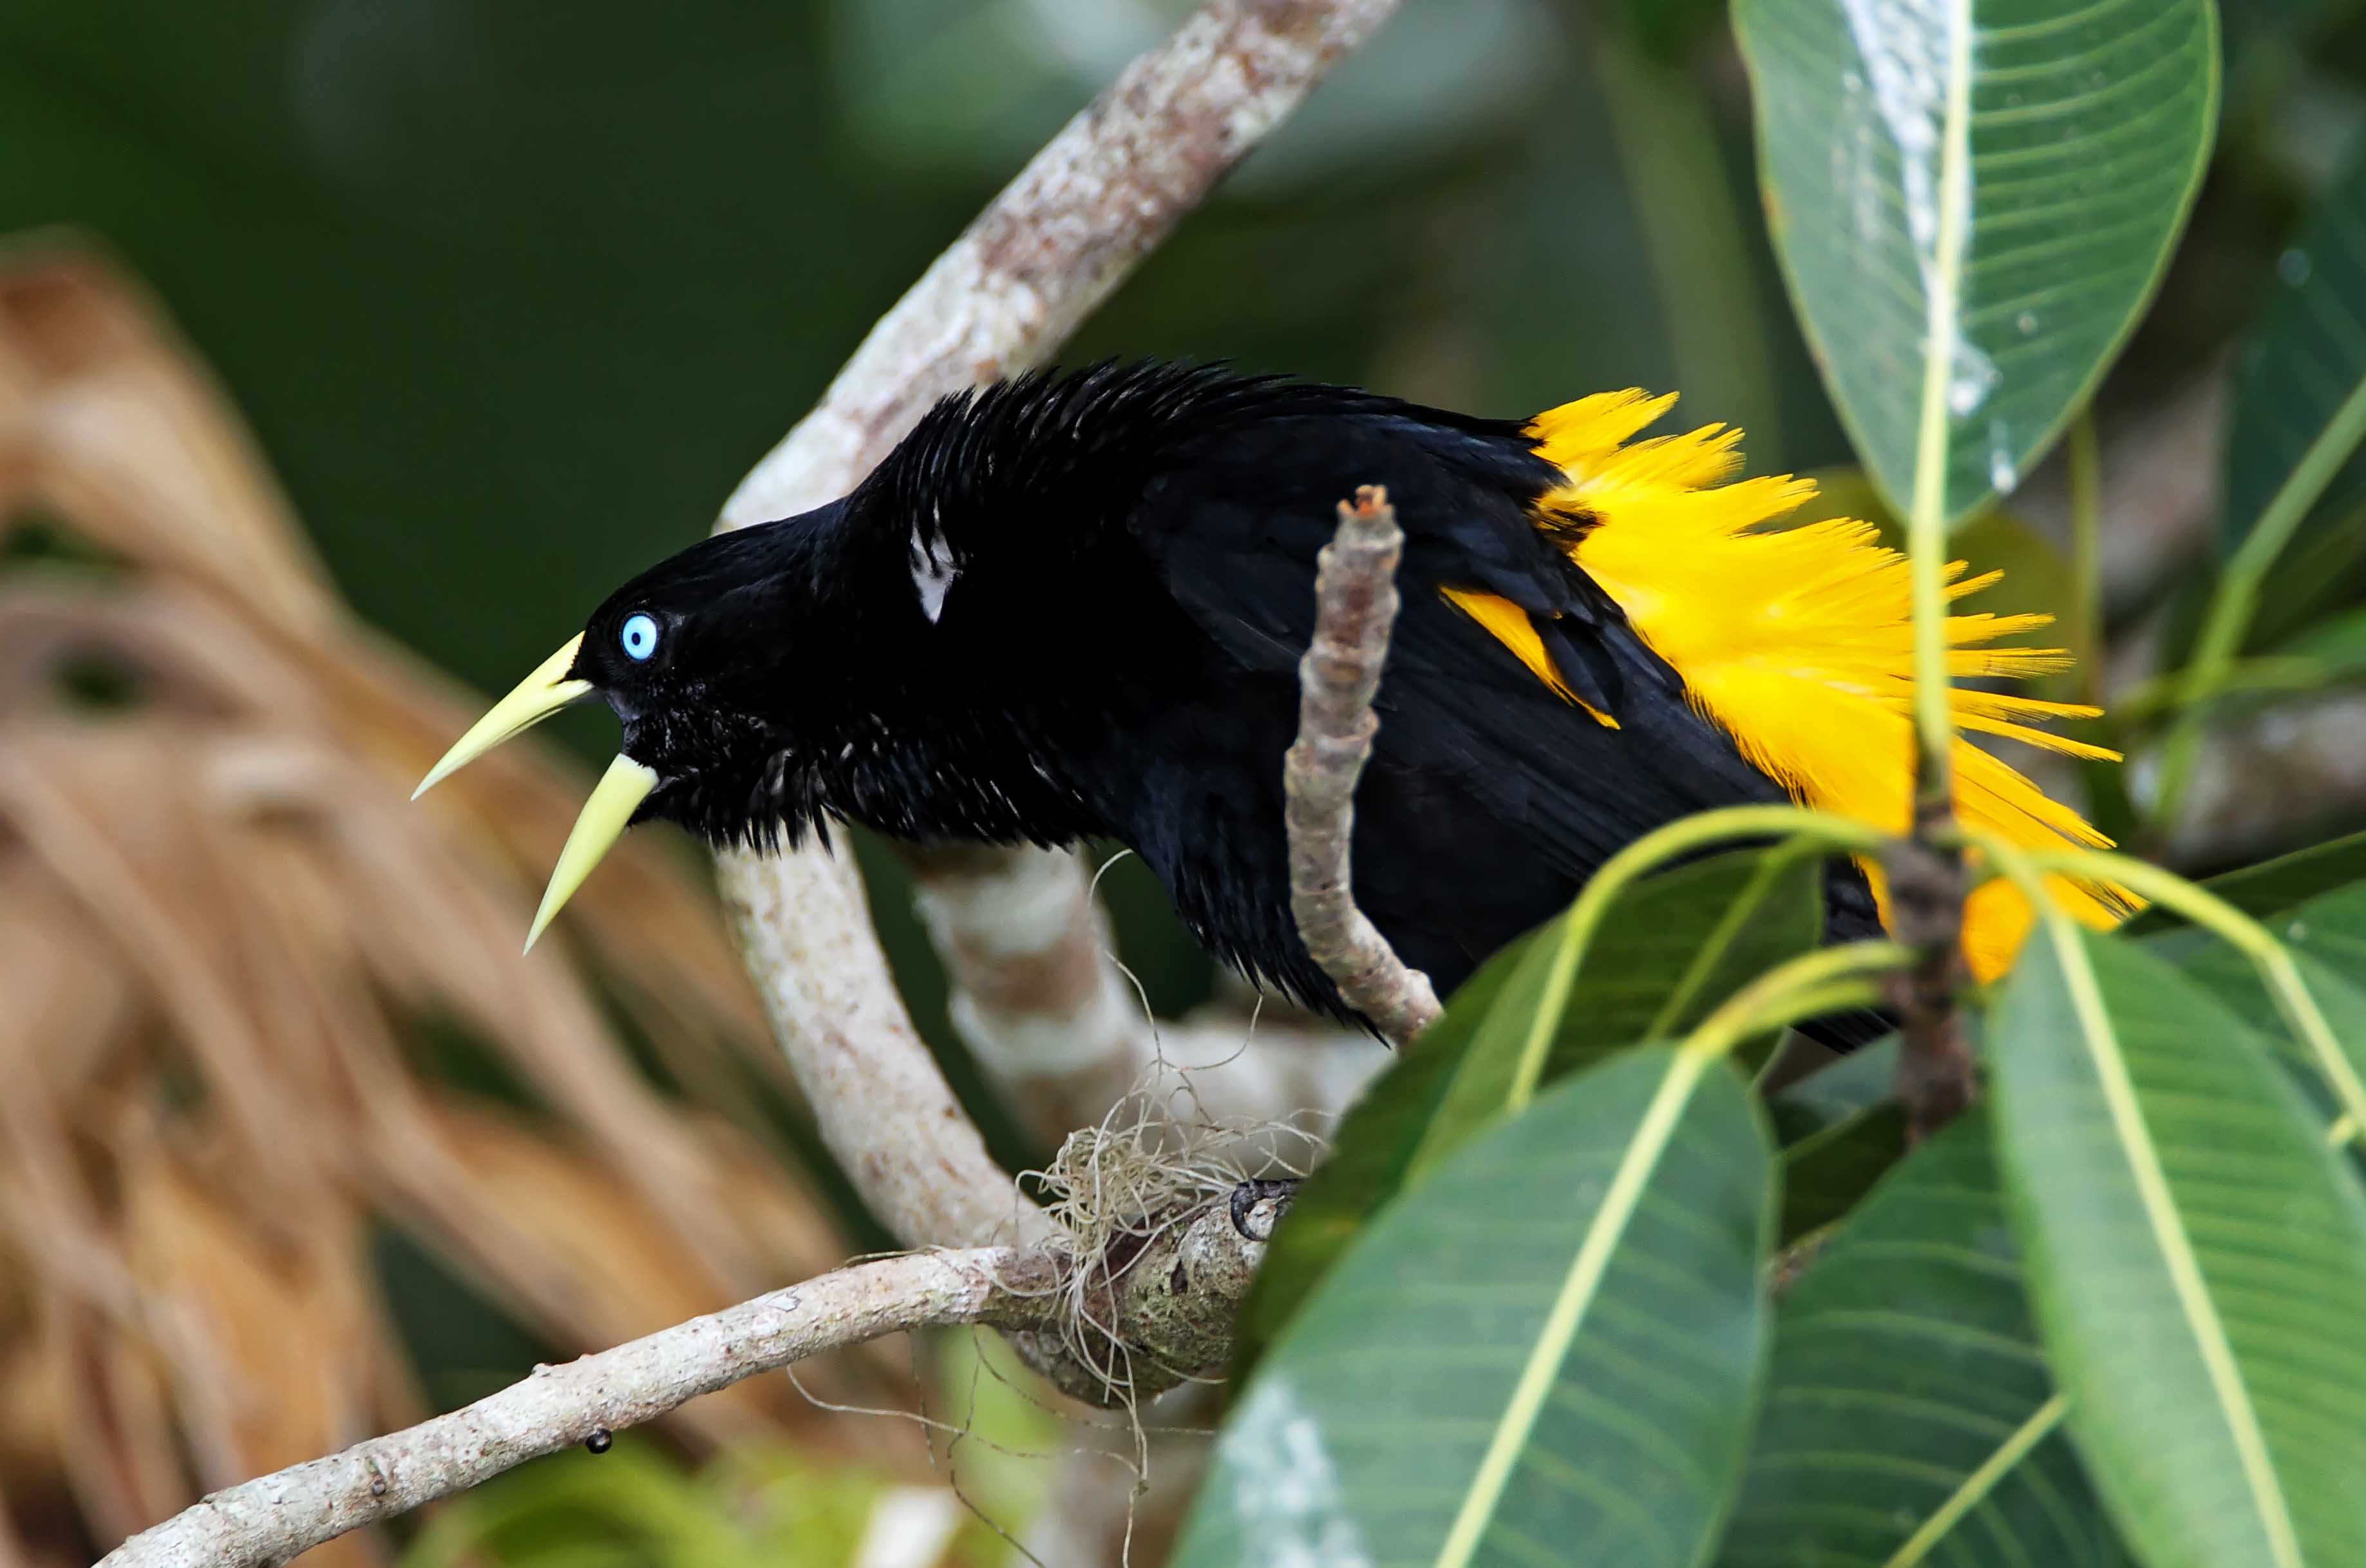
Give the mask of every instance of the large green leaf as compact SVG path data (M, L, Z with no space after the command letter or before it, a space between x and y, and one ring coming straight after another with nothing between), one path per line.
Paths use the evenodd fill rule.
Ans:
M1741 986L1781 961L1814 948L1822 929L1821 866L1815 857L1752 850L1718 855L1647 878L1624 893L1610 908L1564 996L1549 1007L1547 980L1567 919L1558 919L1493 958L1452 999L1444 1018L1368 1089L1336 1131L1332 1153L1301 1190L1262 1267L1244 1314L1235 1373L1245 1372L1374 1213L1403 1186L1443 1162L1464 1140L1503 1116L1519 1058L1533 1044L1545 1057L1545 1083L1620 1045L1683 1033Z
M2246 547L2274 562L2258 596L2246 645L2262 647L2295 626L2356 564L2361 543L2360 501L2366 498L2366 455L2359 450L2366 431L2366 160L2360 160L2329 188L2277 268L2277 287L2236 365L2227 453L2221 545L2230 558Z
M1715 1058L1650 1046L1622 1053L1560 1084L1474 1140L1374 1221L1271 1348L1226 1424L1176 1561L1189 1568L1379 1562L1434 1565L1601 1562L1626 1568L1689 1568L1707 1549L1740 1472L1763 1356L1768 1315L1760 1277L1772 1220L1768 1132L1741 1080Z
M1768 1382L1746 1482L1718 1562L1725 1568L1891 1568L1926 1562L1955 1568L2099 1568L2123 1560L2061 1427L2064 1410L2044 1365L2000 1202L1986 1111L1975 1109L1913 1152L1837 1230L1778 1306Z
M1908 6L1857 0L1738 0L1735 12L1755 90L1762 178L1777 252L1835 402L1865 461L1901 513L1959 516L2017 482L2092 388L2153 290L2196 188L2213 136L2218 89L2216 19L2209 0L1940 0Z
M1795 847L1727 852L1653 875L1624 891L1592 932L1572 974L1571 915L1561 916L1538 931L1496 1003L1478 1023L1456 1077L1412 1158L1409 1175L1416 1179L1505 1111L1525 1062L1542 1057L1541 1083L1581 1068L1618 1047L1642 1041L1671 1039L1687 1031L1734 991L1777 963L1815 948L1822 934L1822 857Z
M2358 1331L2366 1293L2366 1191L2326 1143L2322 1127L2241 1020L2142 943L2048 925L2033 937L2007 985L1989 1034L2000 1164L2039 1325L2081 1456L2124 1535L2151 1568L2330 1568L2366 1561L2366 1337Z
M1295 1196L1289 1214L1258 1270L1236 1324L1234 1377L1243 1381L1316 1283L1346 1251L1371 1215L1400 1190L1408 1165L1461 1060L1470 1036L1536 938L1528 937L1494 955L1450 998L1444 1014L1374 1081L1340 1121L1330 1153Z

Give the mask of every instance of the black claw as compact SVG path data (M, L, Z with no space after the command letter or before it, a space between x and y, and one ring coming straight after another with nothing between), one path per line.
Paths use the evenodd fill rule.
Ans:
M1260 1203L1272 1199L1288 1200L1299 1184L1296 1179L1256 1179L1238 1183L1233 1190L1230 1204L1231 1223L1237 1233L1252 1241L1268 1239L1251 1231L1248 1224L1251 1212Z

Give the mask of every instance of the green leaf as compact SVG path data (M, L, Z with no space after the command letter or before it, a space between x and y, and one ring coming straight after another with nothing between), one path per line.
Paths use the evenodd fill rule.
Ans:
M2357 1328L2366 1292L2366 1193L2324 1140L2323 1130L2243 1021L2142 943L2049 924L2034 935L2007 985L1989 1034L2000 1153L2012 1226L2024 1249L2035 1314L2083 1461L2124 1535L2151 1568L2286 1568L2366 1561L2366 1342Z
M2357 563L2360 536L2358 504L2366 493L2366 160L2360 160L2327 190L2297 239L2278 262L2275 291L2244 345L2235 374L2220 543L2224 557L2265 557L2252 565L2266 574L2245 646L2264 647L2302 622ZM2312 549L2322 535L2331 550Z
M1762 177L1777 254L1834 401L1868 468L1901 513L1957 518L2018 482L2090 391L2154 290L2198 185L2213 136L2219 89L2215 16L2209 0L1956 0L1881 6L1853 0L1739 0L1734 10L1754 88Z
M2122 1559L2061 1426L2064 1411L2044 1365L1998 1190L1987 1112L1975 1108L1906 1158L1832 1235L1777 1308L1773 1355L1750 1468L1718 1563L1724 1568L1887 1568L1927 1562L1960 1568L2101 1568Z
M1480 1136L1375 1220L1274 1346L1227 1422L1175 1562L1188 1568L1380 1562L1436 1565L1589 1562L1635 1568L1687 1568L1705 1553L1740 1472L1765 1346L1767 1313L1760 1276L1772 1220L1768 1133L1740 1078L1713 1057L1651 1046L1622 1053L1566 1081Z
M1845 1215L1905 1153L1905 1118L1894 1097L1898 1043L1894 1035L1859 1050L1776 1095L1767 1108L1782 1149L1782 1210L1777 1240L1784 1246Z
M2201 886L2246 913L2259 918L2287 910L2327 892L2366 881L2366 831L2340 838L2205 880ZM2156 904L2119 928L2127 936L2147 936L2187 928L2181 917Z
M2310 669L2312 689L2352 682L2366 676L2366 607L2353 607L2319 621L2277 645L2270 657Z
M1747 849L1718 855L1647 878L1624 893L1610 908L1561 1005L1544 1018L1546 983L1566 916L1494 956L1453 998L1442 1020L1371 1085L1341 1122L1331 1154L1301 1190L1263 1264L1243 1314L1234 1372L1244 1375L1377 1209L1503 1114L1519 1056L1532 1045L1547 1054L1544 1083L1626 1043L1684 1033L1734 990L1775 964L1816 947L1822 927L1821 863L1813 856Z
M1462 1065L1411 1160L1408 1179L1418 1180L1477 1131L1503 1115L1524 1062L1541 1052L1545 1066L1538 1083L1549 1082L1637 1041L1673 1039L1689 1030L1731 993L1781 961L1815 949L1823 932L1821 857L1796 849L1731 852L1652 875L1623 892L1594 931L1571 983L1556 994L1553 976L1567 964L1568 914L1542 928L1472 1036Z

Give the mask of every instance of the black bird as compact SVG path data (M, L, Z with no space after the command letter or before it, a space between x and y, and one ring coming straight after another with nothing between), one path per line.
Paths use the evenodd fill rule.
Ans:
M1160 877L1185 923L1219 958L1320 1010L1351 1016L1295 934L1287 891L1281 761L1298 720L1297 663L1312 634L1313 565L1343 496L1384 484L1404 532L1400 614L1380 693L1378 744L1357 796L1353 893L1380 931L1445 993L1494 950L1563 908L1605 858L1654 826L1707 807L1797 799L1901 831L1910 794L1910 630L1905 563L1860 522L1769 527L1813 492L1804 480L1729 479L1738 431L1633 439L1673 400L1604 393L1521 423L1466 416L1352 389L1148 363L1029 375L942 400L851 495L801 515L702 540L628 582L435 767L424 787L566 703L596 694L624 721L623 750L578 822L532 930L536 935L630 821L665 818L714 843L772 847L843 818L905 839L1061 845L1103 836L1127 844ZM2006 764L1958 741L1959 801L1966 818L2029 843L2101 840ZM2061 667L2059 652L1985 646L2045 618L1956 615L1949 620L1957 675L2023 675ZM2093 711L1966 689L1955 696L1961 726L2094 755L2022 721ZM1967 914L1967 952L1984 975L2006 965L2030 916L2011 887L1991 884ZM1878 869L1839 865L1829 882L1828 934L1838 941L1880 931ZM2108 901L2080 893L2098 924L2112 918Z

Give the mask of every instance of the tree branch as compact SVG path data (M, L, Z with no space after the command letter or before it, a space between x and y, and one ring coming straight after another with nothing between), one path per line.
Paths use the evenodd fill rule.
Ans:
M118 1547L98 1568L244 1568L282 1562L337 1536L475 1486L511 1468L579 1442L603 1450L614 1433L658 1417L692 1398L819 1353L912 1328L980 1324L1033 1335L1070 1335L1079 1295L1070 1285L1084 1271L1084 1308L1109 1336L1144 1393L1220 1370L1230 1350L1229 1328L1290 1192L1289 1183L1249 1182L1199 1206L1127 1258L1099 1259L1088 1269L1058 1247L985 1248L911 1254L857 1264L564 1365L539 1367L531 1377L453 1413L220 1491Z
M723 857L721 892L773 1028L829 1149L875 1217L907 1247L1045 1241L1057 1228L996 1164L909 1018L872 927L862 879L850 854L811 844L768 861L738 853Z
M1354 903L1350 880L1354 792L1369 756L1379 720L1373 706L1399 604L1393 581L1403 539L1383 489L1366 485L1352 503L1340 502L1337 535L1320 555L1315 588L1317 613L1313 637L1301 665L1301 706L1299 737L1286 756L1285 772L1292 913L1310 953L1338 987L1343 998L1398 1045L1408 1043L1437 1018L1441 1009L1427 976L1407 967Z
M1057 1267L1042 1253L988 1248L905 1256L852 1266L564 1365L539 1367L533 1376L460 1410L220 1492L128 1541L103 1559L99 1568L238 1568L282 1562L336 1536L471 1487L531 1459L652 1419L693 1397L821 1352L923 1325L989 1323L1012 1327L1041 1327L1056 1302Z
M1914 964L1887 977L1884 987L1898 1017L1901 1040L1897 1078L1898 1098L1907 1113L1909 1140L1920 1142L1962 1112L1977 1095L1977 1080L1972 1051L1956 1008L1957 997L1968 980L1961 945L1965 886L1964 858L1952 838L1954 813L1949 799L1916 796L1914 832L1884 857L1890 898L1890 930L1898 941L1917 952Z
M1367 39L1395 10L1401 0L1209 0L1166 43L1141 57L1042 149L873 329L813 412L749 475L722 513L727 528L783 516L836 499L852 489L940 397L1032 365L1052 353L1236 163L1281 123L1335 62Z
M1054 1147L1074 1129L1095 1122L1129 1092L1189 1080L1193 1111L1219 1122L1277 1123L1306 1111L1332 1111L1346 1104L1387 1058L1369 1037L1278 1006L1255 1018L1234 999L1221 1000L1180 1021L1153 1021L1113 954L1109 922L1093 894L1088 866L1075 853L959 845L907 850L905 857L920 885L919 908L948 978L952 1023L1019 1119L1044 1147Z
M904 857L918 886L918 908L947 976L951 1021L1007 1102L1042 1147L1055 1147L1073 1129L1093 1123L1137 1084L1152 1056L1152 1025L1123 975L1108 956L1112 936L1084 863L1075 853L1026 847L951 845L909 848Z

